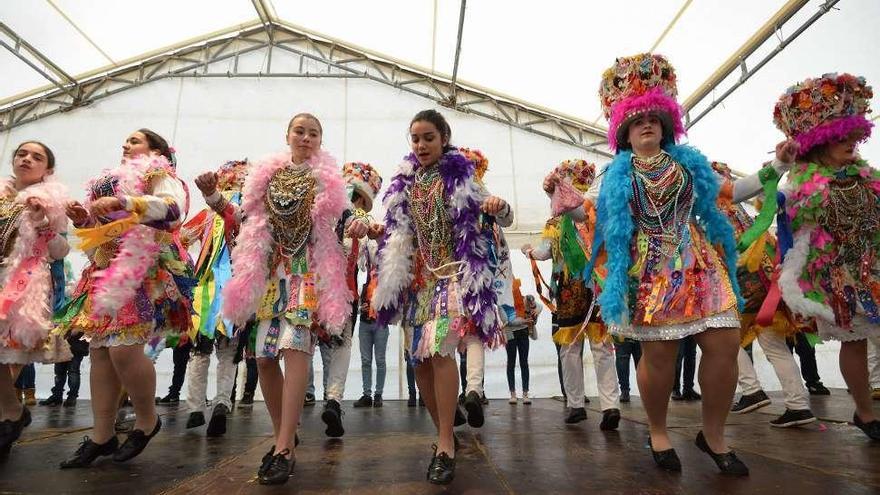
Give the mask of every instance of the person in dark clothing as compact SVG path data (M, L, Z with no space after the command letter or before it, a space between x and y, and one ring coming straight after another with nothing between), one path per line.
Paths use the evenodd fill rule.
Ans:
M787 340L789 349L797 353L800 363L801 373L806 385L806 387L810 395L830 395L830 390L824 386L819 375L814 346L810 344L803 332L798 332L795 337L795 341Z
M701 400L701 395L694 390L694 378L696 371L696 341L693 336L689 336L682 339L680 344L676 362L676 372L674 386L671 395L672 400L679 400L692 401Z
M51 395L39 403L43 406L58 406L63 404L63 407L74 407L76 404L80 387L81 378L80 369L83 358L88 355L89 347L87 342L81 339L81 335L77 335L66 338L74 357L69 361L54 364L55 384L51 390ZM67 400L63 399L65 384L68 386L68 391Z
M626 339L619 343L615 342L616 358L616 366L620 390L620 401L625 403L630 401L630 369L629 362L631 357L637 369L641 354L641 347L639 342L630 339Z
M192 343L188 341L186 344L173 347L173 361L174 365L173 370L172 380L166 396L157 400L157 404L164 405L175 405L179 403L180 397L180 392L184 383L186 371L192 349Z

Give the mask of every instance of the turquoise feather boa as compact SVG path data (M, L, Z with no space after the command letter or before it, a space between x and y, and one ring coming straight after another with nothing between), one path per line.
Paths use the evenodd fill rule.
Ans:
M607 275L602 293L598 299L604 321L619 325L629 324L629 308L627 304L629 288L629 271L632 265L631 244L636 229L630 205L632 194L631 151L623 151L618 153L606 169L597 204L597 223L603 237L607 254ZM716 175L706 157L695 148L687 145L670 145L663 148L676 162L680 163L692 174L694 182L695 202L693 210L710 243L720 244L723 249L729 279L741 310L744 303L736 277L737 252L734 231L726 216L718 209L716 203L720 187Z

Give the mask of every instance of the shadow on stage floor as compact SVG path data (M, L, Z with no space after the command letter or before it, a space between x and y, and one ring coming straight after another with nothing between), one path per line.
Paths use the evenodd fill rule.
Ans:
M591 408L587 421L573 426L563 424L563 403L543 398L527 406L494 399L488 407L486 424L482 429L459 428L462 447L457 456L456 480L446 490L453 493L692 493L845 494L880 493L880 442L872 442L848 422L852 416L852 403L844 390L834 390L831 397L812 397L813 410L821 420L805 427L781 430L769 427L768 421L783 411L780 393L771 394L774 404L751 414L729 416L727 435L731 445L751 468L751 476L742 480L720 476L711 460L692 444L700 426L700 403L670 403L669 419L673 440L684 467L682 474L667 474L654 467L648 446L644 412L637 398L622 407L623 420L617 432L599 431L600 411ZM434 439L430 418L425 408L408 408L403 401L386 401L384 408L354 409L349 402L344 405L345 438L335 441L324 437L320 406L305 409L295 474L284 487L261 487L253 478L262 456L270 448L270 423L262 402L252 408L235 408L225 438L205 438L205 427L186 431L187 411L162 407L164 428L141 456L126 464L116 464L104 457L87 470L59 471L57 464L73 452L91 425L90 406L84 400L74 409L34 407L34 422L0 468L0 493L78 493L101 494L182 493L224 494L241 493L437 493L445 491L424 481Z

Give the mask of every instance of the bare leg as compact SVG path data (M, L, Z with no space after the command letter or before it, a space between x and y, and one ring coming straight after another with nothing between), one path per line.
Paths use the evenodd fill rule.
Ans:
M260 386L273 426L273 438L278 438L282 412L282 400L284 384L284 380L278 360L274 358L257 358L258 378Z
M839 367L855 404L858 417L864 422L872 422L875 418L872 408L870 392L869 377L867 365L867 339L849 342L842 342L839 357Z
M740 333L738 329L710 329L695 336L703 354L699 369L699 380L703 397L702 402L703 432L707 442L712 451L719 454L729 451L724 438L724 425L730 410L737 383L738 371L737 357L739 352Z
M428 359L414 366L415 377L421 397L425 404L425 406L429 412L436 428L438 424L437 403L435 394L434 375L434 371L431 359Z
M668 405L674 381L676 358L678 353L679 341L642 341L642 357L637 368L637 379L642 401L648 418L652 449L656 451L662 451L672 448L668 435L666 424Z
M23 410L23 406L16 394L14 385L15 381L11 370L11 366L4 364L0 366L0 420L18 420L21 416Z
M144 353L143 345L124 345L109 348L109 356L118 376L119 380L129 393L136 416L134 428L142 431L149 435L155 427L158 419L155 407L156 379L155 369L152 362ZM114 394L118 394L118 390L114 390Z
M308 367L312 356L304 352L285 348L282 352L285 368L285 375L283 381L283 390L280 422L275 442L275 452L279 453L286 449L290 449L290 457L294 457L294 436L297 430L304 402L306 388L308 380Z
M448 454L450 458L454 458L454 448L453 425L457 403L459 378L458 367L453 357L436 356L430 359L433 367L434 395L436 401L437 415L436 423L439 431L438 447L437 452L439 454L444 452Z
M114 426L116 414L119 406L122 385L111 360L109 348L103 347L90 349L90 378L91 402L94 423L92 441L98 444L103 444L110 440L115 434Z

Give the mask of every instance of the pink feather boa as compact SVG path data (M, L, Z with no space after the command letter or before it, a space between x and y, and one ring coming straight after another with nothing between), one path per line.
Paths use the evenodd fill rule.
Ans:
M34 349L45 341L52 326L51 318L52 298L52 283L49 266L48 252L41 254L41 261L38 266L37 273L33 273L22 297L12 306L5 321L0 322L0 343L12 341L28 349ZM56 233L67 232L67 220L64 208L69 200L67 188L49 175L43 182L28 187L20 191L15 198L15 202L23 204L30 198L40 199L47 205L46 214L49 221L49 229ZM17 238L11 252L0 269L0 287L4 286L19 265L26 259L34 255L34 248L39 236L33 218L25 211L21 217ZM0 188L12 182L8 179L0 179Z
M119 250L107 268L96 272L92 276L94 282L93 291L92 310L96 316L113 316L129 301L134 298L139 287L143 284L148 272L156 264L161 247L157 241L155 229L144 225L135 225L121 236ZM164 156L151 155L122 160L121 166L104 172L89 183L89 192L97 180L110 174L118 179L117 195L139 196L147 193L148 184L144 177L149 173L158 170L175 177L173 168ZM93 199L90 194L86 203L87 207Z
M275 173L290 163L290 152L284 152L271 156L253 165L243 188L242 212L245 220L232 253L233 276L224 289L223 315L237 325L242 325L251 318L265 292L270 274L269 259L274 247L265 204L269 182ZM317 311L318 321L332 334L341 334L351 310L351 297L345 278L346 259L335 232L336 225L348 204L342 176L334 158L322 149L308 161L318 179L318 190L311 216L313 226L309 247L309 269L317 276L318 307Z
M798 157L804 157L809 151L818 146L837 140L841 140L847 138L852 132L857 131L861 132L862 136L858 142L863 142L869 138L871 134L871 129L875 125L862 114L858 114L830 120L794 137L800 146L798 153Z
M658 86L641 95L627 98L614 105L609 123L608 138L611 149L618 151L618 133L619 127L635 114L650 111L656 111L664 113L671 119L673 139L677 142L681 136L686 134L682 121L682 108L674 99L670 97Z

